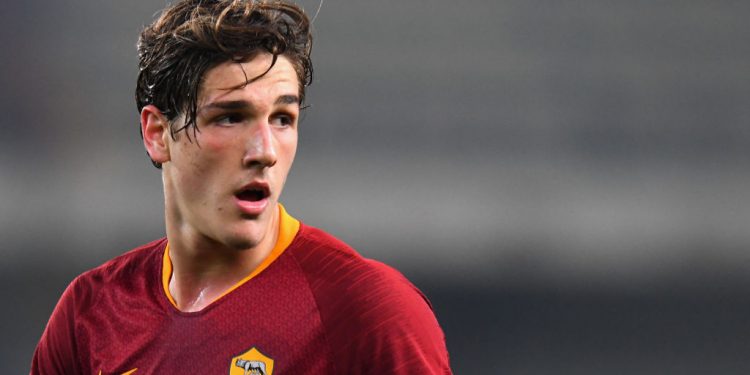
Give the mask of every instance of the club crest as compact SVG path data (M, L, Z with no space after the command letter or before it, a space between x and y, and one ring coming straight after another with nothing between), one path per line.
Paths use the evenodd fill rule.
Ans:
M231 359L231 362L229 375L273 375L274 360L266 356L254 347L249 350Z

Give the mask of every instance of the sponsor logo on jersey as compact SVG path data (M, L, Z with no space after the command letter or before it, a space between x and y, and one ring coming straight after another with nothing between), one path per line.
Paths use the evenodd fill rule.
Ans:
M274 360L266 356L254 347L249 350L231 359L229 375L273 375Z

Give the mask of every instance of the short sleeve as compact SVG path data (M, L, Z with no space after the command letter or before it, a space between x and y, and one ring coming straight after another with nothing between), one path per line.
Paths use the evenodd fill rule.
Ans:
M63 374L76 374L80 373L77 362L75 332L75 290L78 278L68 286L58 302L50 318L34 353L31 365L30 375Z
M361 290L359 296L351 299L356 305L350 307L356 318L350 320L350 336L342 341L349 341L344 347L348 347L349 356L358 360L348 362L348 368L342 368L340 372L348 374L438 374L443 375L451 373L444 335L438 323L430 304L424 295L400 274L388 267L385 271L375 272L362 286L368 285Z
M451 374L445 338L429 302L421 292L397 271L381 263L361 258L352 262L334 262L325 260L319 263L306 263L310 285L317 303L335 373L348 375L387 374L403 375L412 374Z

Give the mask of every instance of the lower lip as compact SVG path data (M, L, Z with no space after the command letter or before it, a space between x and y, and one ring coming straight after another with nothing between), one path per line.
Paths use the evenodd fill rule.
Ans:
M269 203L269 198L264 198L257 201L242 200L235 197L235 201L238 207L242 213L253 216L257 216L264 212Z

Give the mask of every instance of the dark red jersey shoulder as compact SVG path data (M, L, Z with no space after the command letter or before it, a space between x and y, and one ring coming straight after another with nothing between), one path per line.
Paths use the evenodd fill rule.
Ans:
M166 238L161 238L133 249L114 258L97 267L83 273L77 278L76 283L81 284L87 284L93 287L105 283L111 286L115 284L121 287L128 289L132 288L134 283L142 283L145 274L157 279L160 274L161 264L163 257L163 251L166 244Z
M347 353L338 359L338 373L445 374L450 372L444 337L426 297L397 270L380 262L365 258L345 243L324 231L303 224L296 238L287 251L291 251L305 275L318 306L329 344L335 353Z
M88 336L81 334L79 328L86 325L97 324L99 318L118 316L132 306L143 305L141 301L154 296L159 277L158 271L161 264L161 250L165 247L166 239L160 239L132 250L80 275L69 284L55 308L34 353L31 374L72 374L87 373L82 365L91 353L87 348Z
M349 297L360 297L364 294L369 294L381 288L391 291L395 288L406 293L413 292L417 293L422 301L429 306L429 302L424 295L397 270L381 262L363 257L351 247L339 239L319 229L302 224L299 233L288 250L292 252L302 268L308 276L308 280L317 286L334 288L337 293L353 294ZM341 290L343 285L347 287Z
M354 249L339 239L317 228L302 224L298 235L288 250L292 252L308 276L309 281L317 287L331 287L339 296L344 295L354 298L358 298L382 288L392 292L395 288L405 293L416 292L422 301L431 307L427 298L397 270L381 262L363 257ZM343 285L347 287L341 290Z
M141 297L153 297L158 289L160 281L160 272L164 246L166 245L166 237L138 247L112 259L97 267L83 273L71 282L61 300L71 299L75 301L75 315L83 315L102 298L108 298L117 300L124 296Z

